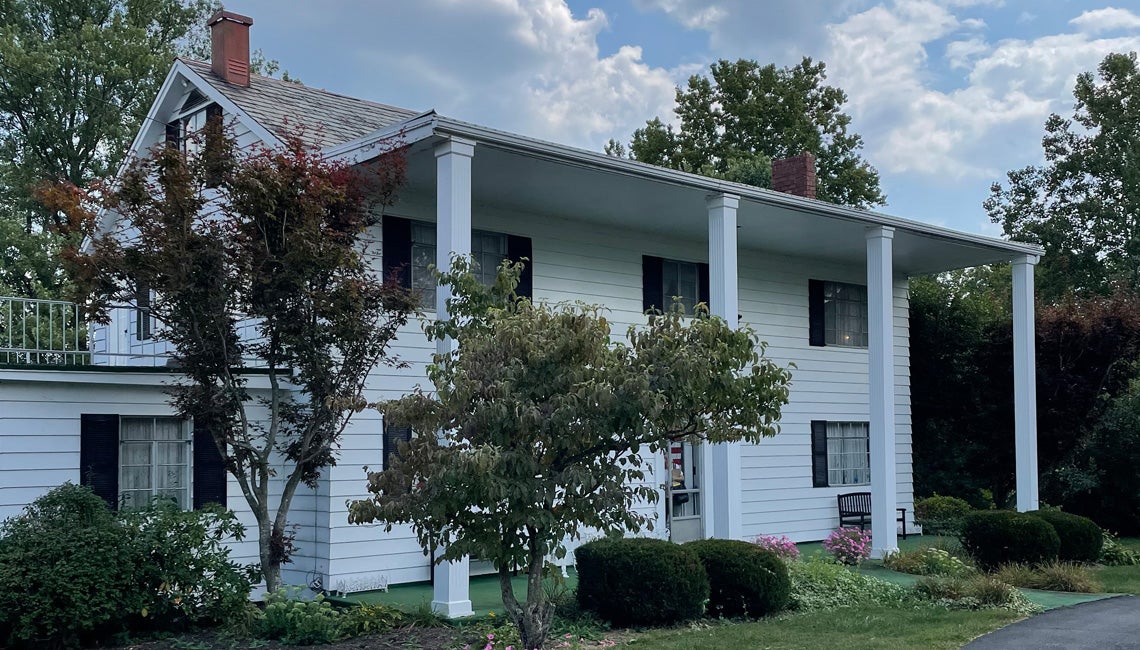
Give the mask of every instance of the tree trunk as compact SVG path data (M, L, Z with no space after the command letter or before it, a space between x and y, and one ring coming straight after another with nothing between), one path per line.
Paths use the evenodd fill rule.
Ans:
M500 584L503 602L509 616L520 632L521 648L528 650L537 650L543 648L549 634L553 616L553 607L546 601L542 588L542 572L545 558L540 554L532 551L528 576L528 586L526 604L522 606L515 597L509 569L503 567L499 569Z
M265 582L266 591L271 593L276 591L282 587L281 580L281 564L272 547L272 524L266 515L265 520L258 516L258 535L259 555L261 566L261 572Z

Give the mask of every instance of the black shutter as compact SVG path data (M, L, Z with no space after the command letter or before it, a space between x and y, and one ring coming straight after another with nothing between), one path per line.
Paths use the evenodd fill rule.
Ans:
M152 336L151 295L151 290L148 285L140 281L136 281L135 297L136 301L136 340L141 341L151 340Z
M206 170L205 181L206 187L214 188L220 185L223 179L225 170L225 162L222 158L225 149L223 139L225 137L222 108L217 104L211 104L206 107L206 126L202 135L204 139L202 154L206 164Z
M404 288L411 288L411 257L412 247L411 222L406 219L385 215L382 222L382 253L385 279L395 277Z
M643 311L647 312L651 310L663 312L665 307L663 285L663 258L643 255Z
M712 308L710 293L710 271L709 264L705 263L698 263L698 302L702 302L708 305L711 314Z
M389 470L391 456L398 456L399 452L399 442L410 442L412 435L412 430L410 426L387 425L384 430L383 439L383 455L382 470Z
M181 122L176 120L165 125L165 140L167 147L175 149L180 149L181 145Z
M112 414L81 414L80 484L89 486L96 495L104 499L111 509L117 509L118 503L119 453L119 416Z
M225 507L227 503L227 489L228 477L223 458L210 431L203 425L196 423L193 429L193 509L199 509L209 503L217 503Z
M824 293L824 282L820 280L809 279L809 343L813 346L825 346Z
M829 487L827 448L827 421L812 420L811 425L812 473L813 487Z
M511 235L507 235L507 254L509 259L515 263L527 258L516 291L518 296L533 299L533 256L531 239L527 237Z

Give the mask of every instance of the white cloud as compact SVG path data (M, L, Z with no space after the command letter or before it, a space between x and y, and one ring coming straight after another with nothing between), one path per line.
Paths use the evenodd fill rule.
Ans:
M1140 37L1094 38L1082 31L1023 39L1003 39L994 44L960 33L970 27L944 4L926 0L896 0L853 15L829 28L831 52L826 59L833 64L834 81L848 91L858 130L865 136L870 161L889 173L914 173L944 184L967 178L995 178L1005 171L1040 157L1039 141L1044 120L1050 111L1063 112L1070 101L1072 84L1077 73L1093 69L1108 52L1140 49ZM944 56L952 72L939 72L929 59L929 50L948 38Z
M1113 31L1131 30L1140 28L1140 16L1128 10L1112 7L1086 11L1069 21L1081 31L1090 34L1096 34Z

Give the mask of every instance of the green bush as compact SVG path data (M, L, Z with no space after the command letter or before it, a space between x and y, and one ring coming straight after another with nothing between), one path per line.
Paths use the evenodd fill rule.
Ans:
M727 617L744 616L758 617L781 611L788 606L791 586L786 565L775 553L744 541L716 539L693 541L685 545L697 553L709 577L710 591L708 610L710 614Z
M341 613L319 595L308 601L297 599L295 591L283 588L264 596L265 608L262 617L254 624L254 635L262 639L277 640L290 645L312 645L332 643L342 637L342 628Z
M862 574L854 570L829 560L817 557L804 561L790 562L787 566L791 583L791 608L802 612L826 610L864 604L895 606L907 599L907 588Z
M958 577L970 575L976 570L944 549L928 547L913 551L897 551L884 557L883 562L886 567L896 571L917 575L930 576L951 576Z
M980 568L991 570L1003 564L1020 563L1035 565L1059 558L1060 540L1055 529L1041 518L1010 511L975 511L965 516L962 521L961 540L963 547Z
M577 599L581 607L595 612L603 619L617 625L647 625L675 623L701 617L710 591L708 575L694 549L663 540L643 538L627 539L602 539L582 545L575 551L578 577Z
M970 504L960 498L936 495L916 500L914 506L914 513L915 523L922 526L924 534L939 535L945 534L954 535L958 533L962 518L973 510Z
M102 500L85 487L66 484L37 499L20 515L0 524L0 647L31 645L72 647L107 638L124 630L128 619L140 615L147 603L134 578L139 562L126 529L117 522Z
M257 567L240 565L230 560L231 549L224 542L229 539L240 541L244 535L244 529L233 513L215 504L196 511L183 511L171 500L157 499L146 508L120 512L119 519L128 532L135 551L139 556L138 587L146 595L148 612L146 620L151 628L170 631L190 626L227 621L245 608Z
M1103 533L1103 542L1099 562L1107 566L1129 566L1140 565L1140 554L1120 543L1115 533L1105 530Z
M1103 543L1103 532L1091 519L1057 510L1040 510L1028 513L1049 523L1056 531L1060 540L1059 559L1066 562L1076 562L1093 563L1099 559Z

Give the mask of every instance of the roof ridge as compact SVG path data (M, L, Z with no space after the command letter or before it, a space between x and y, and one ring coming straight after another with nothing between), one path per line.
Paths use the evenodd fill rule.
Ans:
M309 86L302 83L296 83L262 75L250 73L251 80L255 78L260 81L265 81L280 85L285 85L291 89L312 91L323 94L368 104L383 109L407 113L413 115L419 115L417 111L341 93L313 86ZM204 66L211 66L210 62L180 56L176 59L188 64L196 64ZM214 74L211 69L210 74Z

